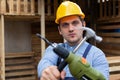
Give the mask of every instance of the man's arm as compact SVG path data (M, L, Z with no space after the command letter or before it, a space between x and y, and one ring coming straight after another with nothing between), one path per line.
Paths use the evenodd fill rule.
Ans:
M109 65L106 58L104 53L100 50L99 50L96 52L95 53L93 57L93 61L92 66L99 71L105 76L107 80L109 80Z

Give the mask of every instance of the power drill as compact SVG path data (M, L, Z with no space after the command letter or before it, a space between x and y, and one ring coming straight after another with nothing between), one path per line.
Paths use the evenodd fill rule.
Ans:
M104 76L98 71L91 67L89 63L88 63L86 59L80 56L78 56L74 54L71 52L69 54L68 50L67 50L63 47L59 45L55 44L57 43L52 43L47 40L47 39L42 37L40 34L36 34L38 37L42 39L46 42L53 47L53 50L56 54L62 58L68 63L69 69L72 75L78 80L106 80ZM62 67L66 67L64 66L66 65L62 66Z

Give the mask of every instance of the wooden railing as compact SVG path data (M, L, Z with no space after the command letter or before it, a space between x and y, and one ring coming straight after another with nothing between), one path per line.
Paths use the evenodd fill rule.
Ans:
M97 23L96 30L97 34L103 37L103 40L101 44L99 44L99 46L97 47L99 47L105 52L107 56L117 56L119 55L120 57L120 0L98 0L101 2L98 2L98 11L99 15L97 19Z
M118 16L119 19L120 15L120 0L98 0L101 2L98 2L98 16L100 21L103 20L107 20L111 19L113 21L114 18L115 20Z
M35 11L37 7L35 7L35 2L36 4L35 0L0 0L0 12L1 14L10 15L35 15Z

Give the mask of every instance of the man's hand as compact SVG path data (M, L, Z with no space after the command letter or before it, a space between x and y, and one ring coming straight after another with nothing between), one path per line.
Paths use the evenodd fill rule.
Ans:
M48 68L44 69L40 78L40 80L59 80L61 78L64 80L66 74L65 71L63 71L60 73L57 68L57 66L49 66Z

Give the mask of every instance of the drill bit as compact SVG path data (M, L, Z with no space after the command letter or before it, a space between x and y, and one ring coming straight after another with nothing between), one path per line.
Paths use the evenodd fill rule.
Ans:
M45 42L53 47L56 47L58 45L49 41L45 38L43 37L38 33L37 32L36 36L45 41Z

